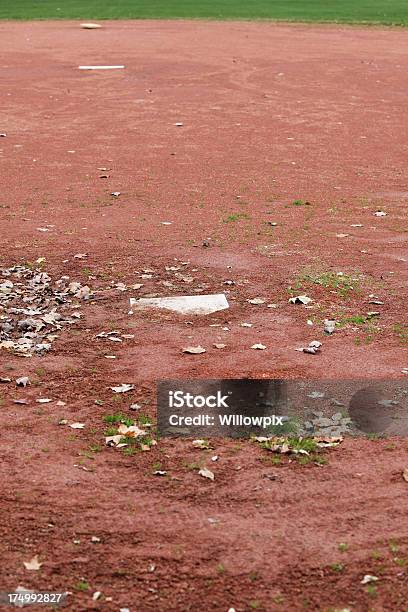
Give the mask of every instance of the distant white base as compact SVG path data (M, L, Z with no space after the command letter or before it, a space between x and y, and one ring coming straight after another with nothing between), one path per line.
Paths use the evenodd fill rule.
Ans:
M107 66L109 65L103 66L105 65L97 66L88 66L85 65L77 67L81 70L105 70L122 69L126 67L123 65L115 65Z
M156 298L130 298L130 305L132 310L139 309L158 308L165 309L177 312L181 314L198 314L203 315L208 314L229 308L228 302L224 294L215 294L211 295L205 295L183 296Z

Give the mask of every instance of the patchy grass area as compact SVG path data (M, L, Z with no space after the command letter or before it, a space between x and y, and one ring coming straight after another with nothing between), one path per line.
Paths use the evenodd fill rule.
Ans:
M292 295L301 290L312 290L314 286L318 286L337 294L340 297L347 297L352 292L357 293L360 291L361 273L356 273L351 275L340 272L338 273L330 271L316 272L310 270L306 270L299 274L293 285L288 288L288 292Z
M138 19L157 18L170 19L174 18L235 19L264 19L288 21L356 23L408 25L408 5L406 0L337 0L253 0L249 2L242 0L202 0L198 3L194 0L119 0L114 3L99 2L101 0L44 0L34 3L30 0L16 0L12 2L0 2L0 19Z

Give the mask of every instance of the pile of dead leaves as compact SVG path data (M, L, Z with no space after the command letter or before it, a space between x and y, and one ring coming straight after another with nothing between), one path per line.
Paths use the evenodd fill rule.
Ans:
M20 356L30 357L34 354L39 355L46 353L51 349L52 342L58 337L57 331L68 325L76 323L81 317L79 300L88 300L93 296L89 287L78 282L71 282L69 276L63 276L54 282L50 276L39 268L34 269L20 264L10 268L0 268L0 348L11 351Z

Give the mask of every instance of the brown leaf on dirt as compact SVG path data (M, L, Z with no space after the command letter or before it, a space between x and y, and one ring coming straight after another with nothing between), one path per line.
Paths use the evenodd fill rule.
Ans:
M122 436L133 437L138 437L146 434L146 432L138 427L134 425L130 426L128 426L124 424L120 424L118 428L118 433L122 435Z
M338 446L343 440L343 437L339 436L337 437L314 437L313 439L316 443L318 447L322 448L326 448Z
M408 482L408 467L407 467L403 470L402 475L403 479L407 482Z
M379 580L377 576L366 574L361 581L361 584L367 584L378 581Z
M84 423L76 422L73 423L69 425L69 426L74 429L84 429L85 425Z
M300 349L296 349L294 350L300 351L304 353L313 354L319 353L322 345L319 341L313 340L315 341L311 341L307 347L304 347Z
M24 562L23 563L26 569L32 571L38 571L44 563L39 562L38 557L38 555L35 555L30 561Z
M208 441L204 439L197 439L192 442L192 443L195 448L204 449L209 449L210 447L210 445Z
M119 448L121 447L128 446L124 443L120 443L123 437L121 434L117 434L117 435L105 437L105 442L107 446L114 446Z
M312 299L305 295L298 295L300 296L296 296L289 299L289 303L295 304L299 304L308 305L312 300Z
M329 319L325 319L324 322L324 332L330 335L334 333L336 326L336 320Z
M122 385L113 387L110 387L111 390L116 393L124 393L130 391L134 389L134 385L130 384L127 384L123 383Z
M199 470L199 475L205 478L209 479L213 481L215 477L213 472L204 467Z
M190 354L198 354L205 353L206 351L206 349L205 349L199 345L199 346L194 347L192 346L186 347L182 349L182 352Z

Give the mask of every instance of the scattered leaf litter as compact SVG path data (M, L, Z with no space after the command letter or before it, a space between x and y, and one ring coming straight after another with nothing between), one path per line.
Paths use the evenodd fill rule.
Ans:
M309 455L308 451L302 448L299 444L303 439L302 437L292 440L291 438L271 436L270 437L264 436L257 436L252 439L256 442L261 444L263 448L272 452L280 454L300 454ZM318 448L336 447L343 441L343 437L339 436L327 437L323 437L315 436L317 437L307 438L313 440Z

